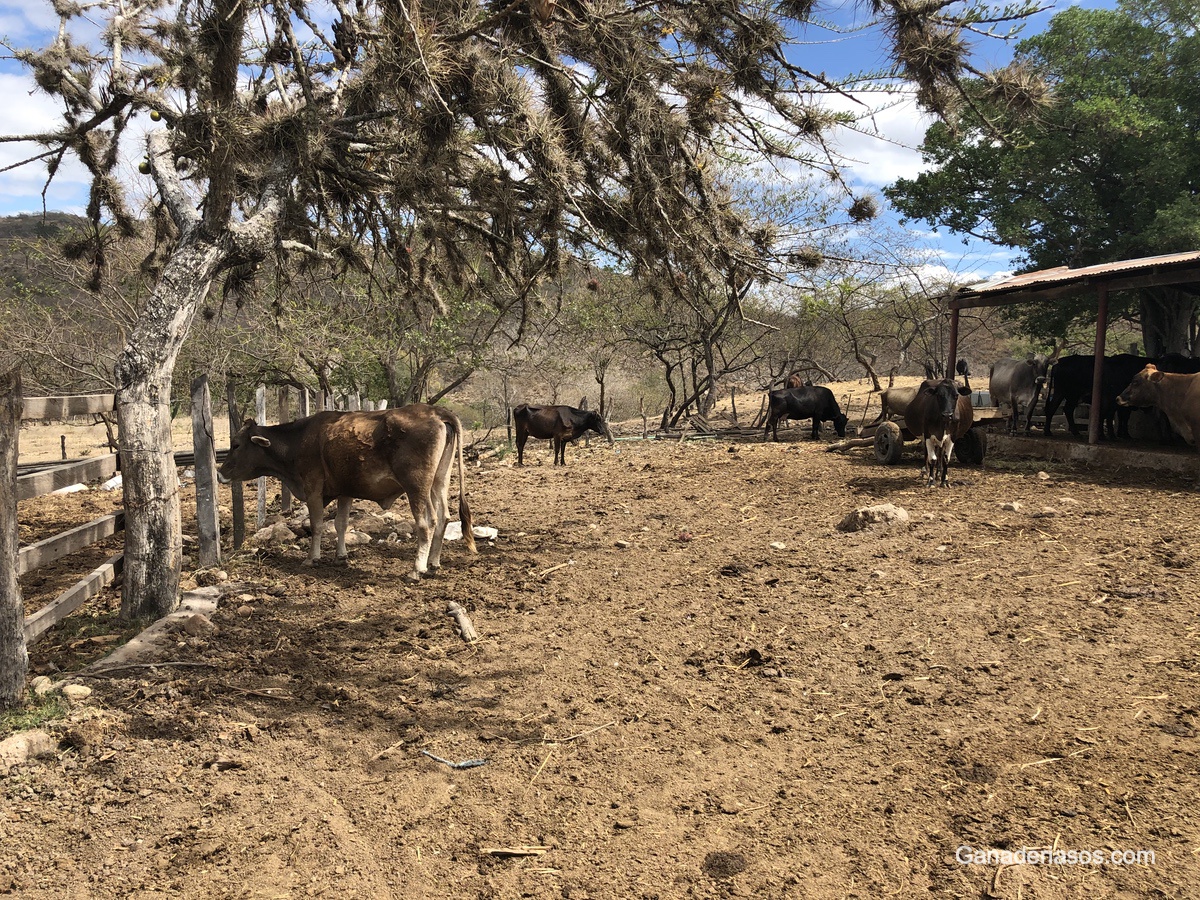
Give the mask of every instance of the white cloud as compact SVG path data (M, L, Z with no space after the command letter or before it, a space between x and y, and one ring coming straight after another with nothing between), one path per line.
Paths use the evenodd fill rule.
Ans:
M35 160L0 173L0 214L43 211L42 191L46 189L45 208L49 210L78 212L86 202L86 194L89 181L86 171L73 156L67 156L47 189L46 160ZM34 89L33 80L25 76L0 72L0 96L5 99L0 105L0 135L26 135L52 132L61 122L58 104L50 97ZM37 142L0 142L0 168L5 169L44 151L44 147Z
M855 128L838 127L830 142L845 157L850 178L855 183L874 188L881 188L901 178L912 178L925 168L918 149L933 118L919 108L912 94L893 94L885 96L876 92L863 92L852 95L866 105L856 104L852 99L841 97L831 98L826 105L839 112L847 112L857 117Z

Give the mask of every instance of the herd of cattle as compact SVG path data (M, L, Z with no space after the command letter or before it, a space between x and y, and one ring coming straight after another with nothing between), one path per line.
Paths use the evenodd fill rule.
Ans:
M412 580L438 567L448 518L450 473L457 460L460 516L464 541L470 552L476 552L471 515L465 492L462 427L457 417L443 408L419 403L404 407L375 411L328 411L280 425L259 425L249 418L231 440L231 447L217 475L223 484L266 476L278 478L309 510L312 533L309 563L320 560L325 507L336 499L337 557L346 558L345 533L353 499L373 500L385 509L406 494L414 520L417 551ZM1111 437L1126 435L1129 409L1156 407L1185 440L1200 445L1200 361L1176 355L1155 360L1124 354L1105 358L1101 384L1101 410ZM895 415L903 417L906 428L925 443L927 484L945 486L952 445L973 426L968 367L961 360L956 372L965 379L962 386L952 377L928 378L915 388L891 388L883 393L880 423ZM1021 409L1026 410L1025 431L1031 430L1032 411L1043 387L1049 383L1045 414L1046 433L1055 412L1063 406L1071 433L1079 433L1073 415L1079 400L1092 395L1093 358L1073 355L1057 360L1033 355L1026 360L1004 359L990 367L989 392L994 403L1012 407L1010 429L1017 431ZM555 464L565 465L565 446L591 430L614 442L601 414L564 406L521 405L513 411L519 465L523 465L524 450L529 436L552 441ZM787 388L770 392L764 439L776 434L780 420L812 419L812 438L818 438L821 422L832 421L839 437L845 435L847 420L831 390L790 376Z
M1128 424L1132 408L1155 407L1166 417L1176 431L1190 441L1194 423L1200 412L1193 401L1189 405L1187 387L1194 379L1151 377L1152 374L1193 376L1200 372L1200 359L1174 354L1152 359L1129 353L1105 357L1101 373L1100 400L1101 418L1109 439L1129 438ZM994 403L1012 406L1011 429L1014 433L1018 427L1018 407L1026 410L1025 432L1031 431L1031 420L1042 386L1049 383L1045 406L1045 434L1051 434L1051 420L1061 407L1071 434L1078 436L1081 431L1073 416L1079 401L1092 398L1094 361L1091 355L1072 355L1058 359L1037 355L1024 360L1002 360L993 366L989 389ZM1147 376L1138 383L1149 383L1153 387L1139 389L1138 398L1124 393L1143 373Z

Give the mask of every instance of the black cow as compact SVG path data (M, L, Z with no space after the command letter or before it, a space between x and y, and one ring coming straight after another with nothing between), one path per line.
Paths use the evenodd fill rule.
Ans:
M1174 374L1200 374L1200 358L1189 357L1179 353L1169 353L1158 358L1154 363L1158 371Z
M292 422L273 426L259 425L249 418L231 439L231 448L217 475L222 484L265 476L277 477L308 506L312 533L308 563L320 560L325 506L336 498L337 558L346 558L345 533L353 498L373 500L386 510L401 496L407 495L414 520L417 549L413 580L438 567L447 523L450 470L456 459L459 479L459 510L464 541L470 553L475 551L471 514L466 500L462 447L462 430L459 420L444 408L418 404L379 411L326 411Z
M787 419L812 419L812 439L819 439L821 421L833 421L838 437L844 437L848 417L842 413L831 390L823 386L805 386L801 387L771 391L769 395L769 414L764 431L764 441L772 434L778 442L777 430L779 421Z
M924 439L926 455L925 471L927 478L927 486L948 486L948 468L955 438L964 434L971 424L973 416L968 387L958 385L953 379L947 378L940 381L930 379L922 382L913 400L909 403L904 417L907 431Z
M1051 420L1061 405L1071 434L1079 437L1081 430L1074 418L1075 409L1080 400L1091 399L1094 368L1094 358L1089 355L1070 355L1059 360L1051 371L1045 411L1044 431L1048 436L1051 432ZM1116 440L1118 436L1128 438L1129 409L1117 405L1117 397L1151 359L1131 354L1119 354L1105 357L1102 376L1100 404L1102 421L1110 439Z
M523 451L529 437L552 440L555 464L565 465L565 446L589 431L594 431L607 439L611 446L613 438L600 413L562 405L534 405L522 404L513 410L519 465L523 466Z

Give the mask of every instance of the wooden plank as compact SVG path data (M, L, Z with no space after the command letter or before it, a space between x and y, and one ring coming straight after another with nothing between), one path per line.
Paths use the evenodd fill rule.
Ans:
M19 368L0 372L0 706L18 705L24 698L28 660L23 632L23 606L17 574L17 563L19 543L15 486L20 434L20 422L22 389Z
M256 529L260 530L265 527L266 515L266 505L267 483L266 477L258 477L257 482L257 502ZM266 410L266 390L265 385L259 384L256 389L255 397L256 421L259 425L267 425Z
M277 421L281 424L292 421L290 398L291 389L286 386L280 386L277 395L278 417ZM290 489L285 485L281 485L281 510L284 515L289 515L292 510L292 495Z
M85 483L109 478L117 472L117 454L110 454L100 457L60 466L17 478L17 501L24 500L43 495L55 490L78 483Z
M243 482L235 481L230 485L233 523L232 530L233 547L236 551L243 545L245 533L245 524ZM227 374L226 378L227 398L227 406L230 424L230 436L236 435L242 426L237 409L235 384L232 377Z
M27 420L46 419L65 419L72 416L104 413L113 411L115 404L115 394L102 394L48 397L25 397L21 419Z
M18 556L18 575L23 574L61 558L124 529L124 511L117 511L20 549Z
M198 529L198 559L200 568L210 568L220 563L220 533L216 486L217 482L210 394L207 375L201 375L192 382L191 393L196 501Z
M66 591L49 604L26 618L24 624L24 635L27 643L32 643L45 632L81 606L86 600L100 592L105 586L113 582L123 569L123 554L116 554L71 588Z

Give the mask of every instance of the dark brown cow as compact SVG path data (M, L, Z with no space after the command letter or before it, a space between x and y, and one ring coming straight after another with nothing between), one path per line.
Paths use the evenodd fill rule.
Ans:
M566 406L536 405L523 404L513 409L513 416L518 454L518 465L523 465L523 451L529 437L552 440L555 464L565 465L565 445L589 431L594 431L607 439L611 446L613 438L605 422L599 413Z
M1177 374L1162 372L1154 364L1147 364L1133 379L1128 386L1117 398L1117 403L1124 407L1154 406L1165 414L1176 431L1200 451L1200 374Z
M905 424L909 432L924 439L926 455L925 471L927 478L927 486L948 486L948 467L955 440L965 434L973 422L973 411L970 401L970 389L956 384L954 380L948 378L940 381L926 380L921 384L916 395L908 405L905 415Z
M307 502L312 532L309 565L320 559L325 506L336 498L337 558L346 558L345 533L352 499L374 500L385 510L406 493L415 523L417 551L413 580L438 567L447 522L450 469L457 454L459 485L459 510L464 541L471 553L476 550L465 490L461 423L451 412L422 403L400 408L369 412L327 411L289 423L263 427L248 419L232 439L230 451L218 474L221 483L267 476L279 478L298 498Z

